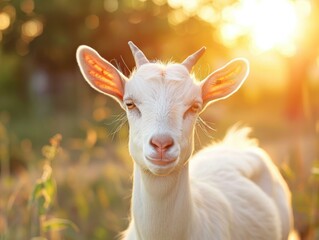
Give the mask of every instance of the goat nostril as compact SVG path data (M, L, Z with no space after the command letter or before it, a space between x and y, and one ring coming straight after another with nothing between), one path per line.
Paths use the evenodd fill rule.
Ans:
M158 145L156 140L153 138L151 138L150 143L151 146L156 149L157 148L160 146Z
M150 141L150 145L156 149L158 151L167 151L170 147L174 145L174 143L173 138L167 135L159 135L152 137Z

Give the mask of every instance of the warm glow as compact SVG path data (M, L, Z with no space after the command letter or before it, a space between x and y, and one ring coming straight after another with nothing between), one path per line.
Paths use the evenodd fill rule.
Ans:
M118 0L104 0L104 9L108 12L112 12L110 13L117 11L119 6L117 5L119 5Z
M260 51L265 51L276 48L282 53L286 55L294 55L295 47L294 43L298 35L301 18L310 13L309 12L310 3L304 0L301 5L300 1L292 2L288 0L262 0L258 1L250 0L241 0L241 1L223 10L222 14L223 22L226 23L222 25L221 32L221 40L230 46L240 36L249 35L253 50Z
M156 5L161 6L165 4L166 2L166 0L153 0L153 1Z
M175 10L168 14L168 22L172 25L177 25L181 23L187 19L187 17L183 11L181 10Z
M190 15L196 13L197 10L198 12L198 8L200 4L200 1L198 0L168 0L168 3L170 7L175 8L182 8L185 13Z
M5 13L7 12L4 12L0 13L0 30L4 30L8 28L10 25L10 18L9 14Z
M184 1L183 6L183 8L187 11L185 12L191 13L195 12L197 10L198 6L198 1L196 0L187 0L189 1Z
M88 28L94 30L92 29L96 29L99 25L99 17L96 15L92 14L92 15L87 16L85 20L85 24Z
M190 17L197 16L201 19L215 26L218 25L218 37L222 43L230 47L234 47L238 42L237 40L244 37L246 43L248 43L252 51L259 53L274 49L278 50L282 54L288 56L294 55L296 48L296 42L302 31L305 20L312 10L310 0L239 0L232 4L221 7L224 10L216 9L218 5L223 5L221 1L216 1L216 4L209 4L204 0L167 0L168 5L174 9L168 16L168 20L171 25L178 25L186 20ZM163 0L153 0L154 3L158 2L162 3Z
M42 34L43 28L43 23L38 20L30 20L26 22L22 25L22 31L23 35L30 38L34 38Z
M24 0L20 5L21 10L26 13L29 14L33 12L35 6L33 0Z
M199 9L197 15L203 20L209 23L214 24L219 20L219 15L216 11L212 6L204 6Z
M182 6L183 2L183 0L168 0L168 3L170 7L174 8L178 8Z

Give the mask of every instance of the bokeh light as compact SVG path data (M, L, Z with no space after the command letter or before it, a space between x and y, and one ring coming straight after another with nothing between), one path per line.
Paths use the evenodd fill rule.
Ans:
M221 4L218 0L215 4L206 4L201 0L193 0L189 1L177 0L167 0L168 5L175 10L170 13L168 17L169 23L174 26L181 24L191 17L197 15L200 19L213 25L220 23L219 31L219 40L228 47L234 47L240 38L248 36L247 44L250 46L252 52L259 53L274 49L286 56L291 56L295 54L297 41L303 32L305 22L311 11L311 5L310 1L306 0L288 1L290 0L240 0L230 5L223 8L220 12L216 11L216 5Z
M36 37L42 34L43 29L43 25L42 22L36 19L31 19L33 20L29 20L22 24L22 32L23 36L28 37L26 38L31 38L31 39Z
M216 24L220 17L218 13L216 11L212 6L204 6L199 9L198 14L199 17L206 22L210 23L211 24Z
M168 21L171 25L175 26L180 24L186 20L188 18L184 12L185 11L179 10L175 10L168 14Z
M34 6L34 1L32 0L23 0L20 5L21 10L27 14L31 14L33 12L34 8L35 4Z
M104 0L104 8L106 11L111 13L116 11L117 10L118 10L119 5L118 0Z
M0 30L6 30L10 25L10 17L8 13L4 12L0 13Z
M167 0L152 0L154 3L155 4L159 6L164 6L162 5L166 4Z
M87 28L92 29L92 30L97 28L99 25L99 17L96 15L93 14L88 16L85 19L85 24Z

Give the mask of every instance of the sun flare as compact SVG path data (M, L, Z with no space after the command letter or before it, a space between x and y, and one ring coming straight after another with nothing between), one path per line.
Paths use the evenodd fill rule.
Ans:
M247 35L253 49L262 52L272 49L276 49L286 55L290 55L294 54L295 48L295 42L298 36L301 25L302 19L309 14L311 7L309 1L301 1L301 0L293 2L288 0L262 0L258 1L254 0L242 0L237 3L224 9L222 13L223 23L220 32L220 36L223 42L230 45L237 40L239 36Z
M205 0L167 0L167 4L175 10L169 16L169 23L173 25L178 25L191 17L196 15L201 19L209 23L214 26L218 26L217 30L218 34L218 39L227 46L232 47L236 45L239 39L245 39L252 51L257 52L263 52L274 49L286 56L290 56L294 54L296 50L296 45L298 38L302 33L306 19L309 15L312 9L311 0L239 0L232 4L228 5L225 1L219 0L214 1L214 4L209 3ZM156 3L163 0L152 0Z

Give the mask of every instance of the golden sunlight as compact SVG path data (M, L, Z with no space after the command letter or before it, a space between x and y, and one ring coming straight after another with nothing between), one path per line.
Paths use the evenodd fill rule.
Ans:
M169 23L172 25L178 25L191 17L196 16L205 21L213 25L219 25L217 38L226 46L233 47L237 44L239 40L245 39L253 52L259 53L274 49L286 56L292 56L295 52L298 39L301 35L306 21L311 12L312 8L310 0L239 0L232 4L228 5L224 1L216 0L214 4L209 3L205 0L167 0L168 5L175 10L169 17ZM162 3L163 0L152 0L156 3Z
M260 52L266 51L272 49L276 49L284 55L293 55L295 51L295 42L298 37L299 32L302 26L302 21L311 12L311 6L309 1L305 0L298 0L294 2L287 0L262 0L258 1L252 0L241 0L238 3L224 9L222 13L222 17L223 23L220 32L220 37L223 42L228 45L232 45L240 36L248 35L253 50Z
M253 50L260 51L264 51L272 49L276 49L284 55L293 55L295 50L295 46L294 44L298 36L302 21L305 16L309 14L310 10L310 3L307 1L300 1L292 2L288 0L263 0L259 1L249 0L241 0L239 3L225 9L222 14L222 17L226 23L222 27L221 36L225 43L230 43L241 35L248 34Z

